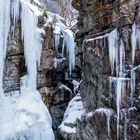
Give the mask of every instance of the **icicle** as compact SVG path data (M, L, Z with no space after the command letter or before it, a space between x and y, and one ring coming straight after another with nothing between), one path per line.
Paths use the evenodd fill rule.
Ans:
M58 47L60 43L61 30L60 26L55 25L53 33L54 35L54 43L55 49L58 53Z
M95 111L96 112L104 113L106 115L107 121L107 125L108 137L110 137L110 119L111 117L114 113L114 111L110 109L106 108L100 108Z
M57 58L54 58L53 62L53 66L56 70L57 66Z
M116 84L116 89L115 87L116 91L116 99L117 113L117 139L119 139L119 125L120 115L121 97L125 90L125 81L130 81L131 79L130 78L118 77L109 77L109 84L110 84L109 88L110 86L109 90L110 88L109 92L111 92L112 88L112 84Z
M112 77L109 77L109 98L112 98L112 84L113 82Z
M10 101L12 100L6 100L4 95L3 86L3 77L4 63L6 56L7 47L8 43L8 39L10 30L10 11L11 1L9 0L4 0L6 1L1 0L0 3L0 138L1 140L5 140L6 139L6 135L4 135L6 130L6 127L11 127L10 123L13 117L14 113L13 108L11 106ZM12 123L13 124L14 124L13 120ZM13 131L14 133L14 130Z
M133 97L135 90L135 79L136 81L135 74L135 70L133 68L131 71L131 108L133 105Z
M6 53L7 47L8 39L10 28L10 4L11 4L9 0L7 0L3 2L2 1L2 5L4 9L5 10L1 9L1 12L3 12L3 14L1 18L2 19L1 24L4 24L0 27L2 27L1 33L2 31L2 36L1 36L3 40L4 55L4 59L6 57ZM4 3L4 7L3 5Z
M120 113L121 99L122 94L123 94L125 89L124 86L124 81L127 80L131 80L129 78L117 77L110 77L110 84L113 85L111 84L116 83L116 99L117 113L117 139L119 139L119 127Z
M132 32L131 37L132 51L132 66L134 64L135 56L136 46L137 40L136 27L136 23L134 21L134 24L132 26Z
M27 71L28 73L26 77L28 87L35 90L36 88L36 84L37 66L37 60L39 65L40 62L40 59L42 47L41 38L41 33L39 29L37 28L38 18L38 14L37 11L34 12L34 9L31 9L34 7L29 6L27 2L23 1L21 1L21 9L22 7L21 14L21 20L22 34L22 38L24 45L24 50L25 60L27 68ZM36 16L35 12L37 13L37 15Z
M10 3L11 5L10 0L4 0L6 1L1 1L0 4L0 10L1 8L0 13L0 94L3 93L3 76L4 62L5 56L6 58L6 53L8 41L8 37L10 29Z
M121 79L117 79L117 81L116 85L117 83L116 88L116 94L117 98L116 98L117 112L117 139L119 139L119 127L120 113L120 108L121 102L122 88L122 80Z
M108 133L108 137L110 137L110 119L111 115L109 113L107 116L107 123Z
M65 46L64 41L63 39L62 50L62 55L64 58L64 54Z
M69 55L69 67L70 73L71 75L71 71L74 69L75 65L75 46L73 34L70 30L66 29L65 31L64 29L64 43L67 47L67 52Z
M124 124L124 140L127 140L127 122L128 124L127 116L127 112L125 110L124 115L125 119Z
M39 68L40 64L41 57L42 49L42 42L43 42L41 34L44 34L45 35L44 31L43 30L43 29L37 27L35 30L35 38L36 52L36 60ZM38 22L37 20L36 23Z
M58 47L60 43L60 34L54 34L54 39L55 49L58 53Z
M119 61L119 68L120 66L119 71L119 76L122 77L123 75L123 62L125 59L125 51L123 41L121 39L120 44L120 48L119 52L120 54L119 59L120 63Z
M108 40L109 46L108 45L109 49L109 58L111 67L112 75L114 73L114 69L116 56L116 49L117 45L116 47L117 43L116 45L118 39L117 32L116 28L115 30L111 32L108 36Z
M14 26L17 21L19 17L19 1L21 0L12 0L12 4L11 8L12 12L11 11L12 14L13 20L13 24Z
M140 22L138 22L136 26L136 30L137 40L136 44L138 41L138 48L140 51ZM138 17L140 17L140 5L139 8Z

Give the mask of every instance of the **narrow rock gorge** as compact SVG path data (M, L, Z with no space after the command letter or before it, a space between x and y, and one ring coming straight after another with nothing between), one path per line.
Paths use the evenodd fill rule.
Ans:
M140 17L140 0L49 0L0 0L0 93L0 140L104 140L140 140L140 93L139 89L140 81Z

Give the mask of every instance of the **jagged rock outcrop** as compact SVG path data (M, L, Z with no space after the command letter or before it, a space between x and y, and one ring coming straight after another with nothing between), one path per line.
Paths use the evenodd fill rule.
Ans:
M113 140L118 139L122 140L127 139L132 140L136 140L140 139L139 122L140 124L139 114L140 110L139 109L139 75L139 63L140 65L139 56L140 51L139 48L139 39L135 41L138 36L136 34L140 32L139 27L139 6L140 4L138 0L134 1L127 0L117 0L113 1L105 0L100 1L98 0L73 0L73 5L79 12L78 24L79 30L77 34L77 46L82 47L83 57L83 62L82 66L83 74L81 88L80 92L84 106L86 110L87 114L83 115L82 119L77 121L76 133L68 135L65 139L78 140L103 140L101 139L109 140ZM132 79L135 77L133 71L135 71L136 79ZM136 50L134 50L133 45L134 47L136 42ZM118 51L114 50L114 45ZM134 57L135 59L134 64L133 61ZM134 27L136 22L136 28ZM133 38L131 37L135 34ZM109 78L114 78L113 80Z

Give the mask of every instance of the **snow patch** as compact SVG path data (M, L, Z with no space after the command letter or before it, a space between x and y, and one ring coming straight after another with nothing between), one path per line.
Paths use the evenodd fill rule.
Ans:
M31 138L35 140L45 140L47 135L49 138L48 140L52 140L54 139L52 129L51 130L52 124L52 120L48 110L41 99L41 98L40 94L36 91L31 91L27 90L23 92L25 93L20 94L17 96L6 96L2 102L0 102L0 125L1 123L0 130L0 138L1 140L5 140L7 139L9 140L21 138L25 138L29 139ZM52 136L51 138L49 137Z
M69 104L65 112L62 124L59 126L59 128L61 132L72 133L76 133L76 128L75 124L77 119L81 120L81 116L85 113L85 110L82 103L81 98L79 94L77 94L69 103ZM74 126L72 127L71 127L67 124L71 124Z

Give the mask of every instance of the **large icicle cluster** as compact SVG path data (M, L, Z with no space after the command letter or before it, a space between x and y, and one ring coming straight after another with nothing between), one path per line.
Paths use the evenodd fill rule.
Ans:
M47 27L50 22L53 23L53 28L54 28L53 32L54 36L54 43L55 49L58 53L58 49L60 44L60 38L63 37L63 39L62 52L61 52L63 57L67 57L65 56L64 55L64 50L66 46L66 48L68 57L69 65L69 70L71 75L71 71L74 69L75 65L75 48L74 35L72 31L67 27L66 27L64 23L63 24L64 19L59 16L55 14L51 13L48 12L48 18L46 24Z
M131 77L129 78L126 77L125 70L125 52L124 45L122 39L118 37L118 33L116 29L115 30L108 34L109 53L109 57L110 61L111 69L113 75L116 75L116 77L109 77L110 96L111 98L112 96L112 87L115 82L116 96L117 116L117 139L119 139L119 124L120 118L121 100L123 95L125 91L125 87L128 82L128 88L130 84L131 93L130 98L131 96L131 106L133 106L133 95L135 91L135 69L136 71L137 67L132 68L130 71ZM137 45L137 43L140 47L139 39L140 41L140 31L135 22L134 23L132 26L131 42L132 46L132 66L134 65L135 57L135 53ZM127 133L128 132L125 132L125 138ZM124 129L127 131L127 128ZM127 124L124 125L127 126ZM117 70L114 70L115 69Z
M22 34L22 38L24 45L24 50L25 60L27 68L27 72L28 70L26 77L23 79L27 81L24 83L28 84L23 86L26 86L30 88L35 89L36 89L36 84L37 66L37 62L40 63L40 58L42 47L41 39L41 35L37 26L38 20L38 16L41 15L41 14L36 7L33 6L28 4L26 1L21 1L21 20Z
M114 73L114 68L116 68L116 72L115 70L117 77L119 76L122 76L123 72L123 64L125 60L125 54L124 45L122 40L119 40L118 33L117 34L117 29L115 29L115 30L111 32L108 36L109 48L109 56L111 68L112 74Z
M45 105L44 105L40 95L36 89L37 63L40 64L40 58L42 46L41 36L42 30L37 27L38 20L38 16L41 14L35 6L30 3L30 0L5 0L7 1L0 0L0 20L1 18L0 25L0 67L1 65L0 74L0 94L3 95L0 99L0 140L16 140L20 139L33 140L46 140L46 138L49 140L54 140L54 135L52 129L52 122L51 117L48 110ZM18 92L17 96L15 93L11 96L5 97L3 93L3 73L4 61L6 54L6 50L8 43L8 38L10 30L10 25L15 25L18 19L21 19L22 37L23 42L24 46L24 52L27 69L27 74L21 78L21 91L17 91ZM21 6L21 12L18 11ZM12 15L12 24L10 18Z
M135 72L140 66L140 65L134 67L136 49L139 48L140 48L140 30L139 25L138 25L134 22L132 26L131 40L132 54L132 69L129 70L131 76L130 77L126 77L126 72L127 72L125 68L125 51L124 44L122 38L119 37L119 32L115 29L109 33L102 36L98 36L98 37L85 40L86 42L90 41L94 41L94 40L107 38L108 42L109 58L111 70L111 75L109 78L109 95L110 99L113 98L113 94L114 90L112 89L115 89L116 98L117 116L117 139L119 139L119 129L120 113L121 105L122 101L122 97L125 92L125 90L126 84L131 90L130 98L131 100L131 108L133 105L133 96L135 92L136 75ZM127 121L125 123L125 129L124 136L126 140L127 130ZM127 120L127 117L126 112L125 115L125 120Z

